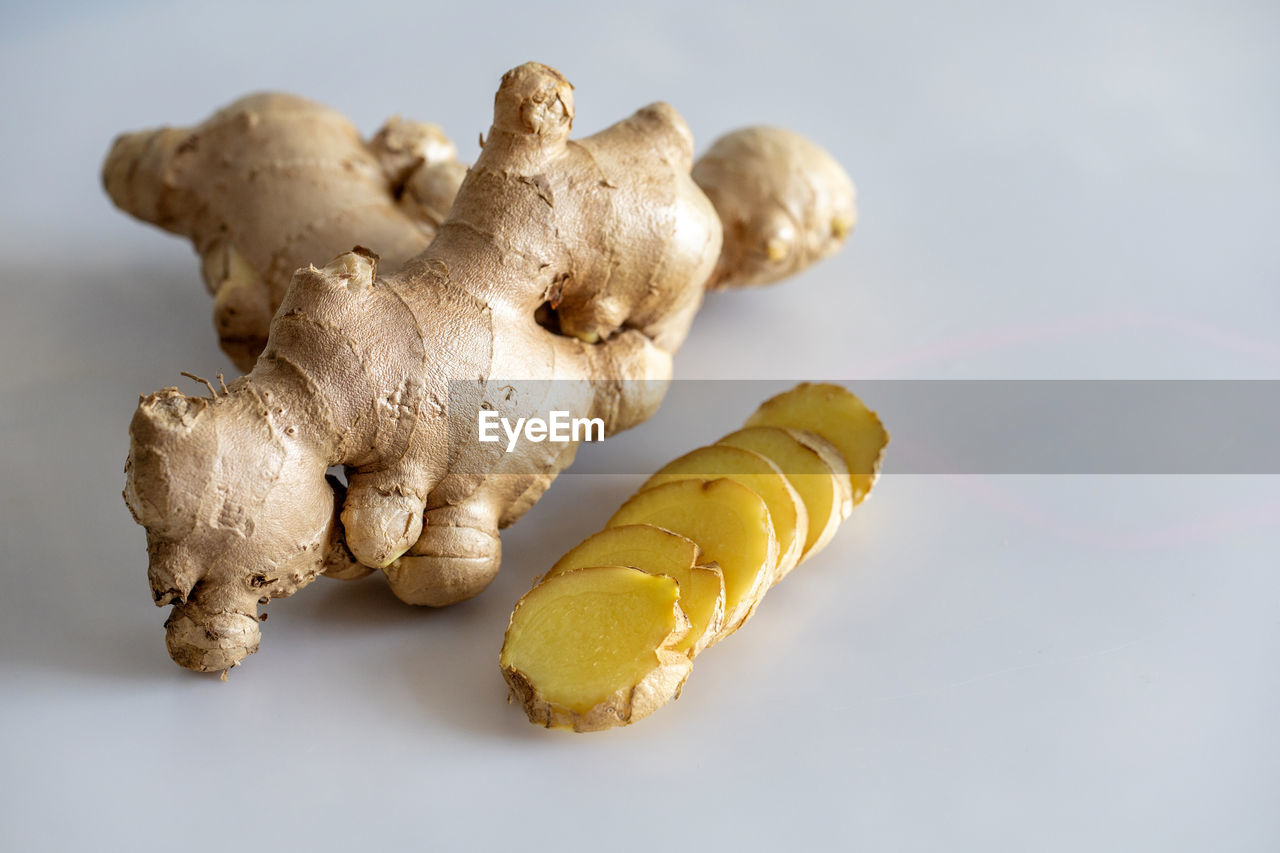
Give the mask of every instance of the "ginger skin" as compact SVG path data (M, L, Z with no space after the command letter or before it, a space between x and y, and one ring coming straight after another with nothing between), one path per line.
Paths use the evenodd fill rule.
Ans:
M709 286L716 289L769 284L790 276L837 251L856 225L855 188L840 164L823 149L798 134L772 127L753 127L726 135L715 142L694 167L693 178L713 202L724 226L724 248Z
M201 259L203 279L214 300L214 323L222 348L240 370L250 370L266 343L270 320L281 303L294 271L313 262L323 262L358 244L371 248L391 270L425 249L447 212L466 172L453 144L437 126L393 118L367 143L340 113L294 95L263 93L238 99L196 127L159 129L121 135L115 140L102 169L103 184L115 205L138 218L190 239Z
M513 421L555 409L604 420L606 436L640 422L656 411L671 373L671 358L686 334L721 252L722 227L716 209L692 180L692 138L682 118L666 104L654 104L588 138L570 141L574 109L571 84L553 68L528 62L503 76L482 151L430 245L396 271L380 276L375 253L357 248L318 268L298 270L276 312L265 348L251 372L211 399L190 398L171 388L143 399L133 419L125 496L135 519L147 529L151 587L157 604L175 606L166 626L171 657L186 668L223 671L258 649L258 601L291 595L321 573L350 579L381 568L396 595L408 603L441 606L471 597L489 585L501 562L498 530L518 520L573 457L576 444L524 444L512 454L476 439L477 414L485 406ZM324 472L344 465L350 486L342 496Z
M257 600L291 594L319 574L334 538L336 495L323 476L328 466L346 465L350 483L341 512L347 547L362 565L384 569L396 595L413 604L445 605L472 596L489 584L501 559L498 527L516 520L515 502L540 489L572 458L563 445L538 444L509 455L466 439L450 441L450 427L473 430L482 401L513 419L555 407L604 420L609 434L645 419L659 403L674 351L687 329L721 245L715 210L688 177L692 158L689 132L670 106L654 105L586 140L568 142L574 106L569 83L551 68L530 63L505 75L496 100L494 124L449 216L426 251L394 274L379 278L371 255L351 252L323 268L299 271L274 320L267 347L253 370L214 400L189 400L171 389L143 400L133 420L127 499L137 519L148 529L151 585L158 602L176 604L168 624L170 653L183 666L211 671L231 666L257 645ZM508 398L487 386L487 378L580 380L546 383L555 400ZM560 327L590 330L602 340L597 346L546 329L534 319L555 285L560 289ZM617 265L611 278L592 267L607 258Z
M114 143L103 166L103 183L116 206L133 216L190 239L201 257L203 279L214 300L214 323L223 350L241 371L250 371L265 346L270 324L296 269L325 261L358 245L378 255L382 269L391 273L425 249L449 210L466 171L449 139L434 125L392 118L367 142L340 113L296 96L266 93L238 99L196 127L159 129L121 135ZM856 221L853 184L830 154L801 136L775 128L750 127L721 136L693 167L693 178L714 205L723 224L723 250L706 287L720 289L762 284L780 280L835 252L843 243ZM617 308L602 303L602 316L569 331L587 339L615 326Z

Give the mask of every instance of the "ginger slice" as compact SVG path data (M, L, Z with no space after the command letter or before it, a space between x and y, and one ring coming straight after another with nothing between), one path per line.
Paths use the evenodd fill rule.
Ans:
M715 561L722 569L725 585L725 626L711 642L718 641L734 631L748 618L773 580L778 560L778 545L765 503L756 493L737 482L723 478L706 482L694 479L672 482L637 493L616 512L606 526L647 523L675 532L696 542L702 550L704 560Z
M791 571L799 563L804 545L804 536L808 527L807 510L800 496L787 480L780 468L764 456L749 449L717 444L696 449L664 466L641 487L640 492L666 483L687 479L709 480L723 477L741 483L765 500L778 542L779 554L774 583Z
M815 433L836 447L848 467L854 505L860 503L869 493L878 475L882 458L889 436L876 414L866 407L859 398L841 386L828 383L803 383L764 402L746 422L746 426L768 425L804 430Z
M701 551L697 544L684 536L647 524L615 526L593 534L562 557L544 577L544 579L585 567L613 565L633 567L654 574L669 576L679 584L680 606L690 621L690 630L675 648L692 656L699 654L724 627L724 578L718 565L699 565Z
M850 472L842 454L833 444L816 433L807 430L793 429L785 430L802 444L819 455L835 474L835 481L839 493L838 500L840 511L840 518L842 522L851 516L855 505L852 490ZM747 427L744 429L754 429L758 427Z
M720 439L718 444L747 449L764 456L777 466L800 497L805 507L808 522L800 559L801 563L830 543L840 523L852 511L852 499L849 490L848 469L838 451L828 442L814 434L767 426L743 428Z
M676 649L690 625L679 605L679 586L674 579L627 567L608 566L578 569L546 578L519 601L511 617L500 656L500 666L514 696L519 700L532 723L584 732L636 722L677 695L692 666L689 655Z

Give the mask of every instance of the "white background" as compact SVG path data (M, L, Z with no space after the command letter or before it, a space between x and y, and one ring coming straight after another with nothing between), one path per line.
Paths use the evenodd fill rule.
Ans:
M584 737L535 729L506 702L496 658L509 609L539 571L602 523L634 486L634 478L567 475L505 539L505 569L483 597L442 612L400 606L377 578L351 586L325 580L269 608L262 649L225 683L175 668L146 588L144 539L120 499L127 423L139 394L230 367L217 348L191 248L111 209L96 172L114 133L160 123L192 123L243 92L276 87L339 107L369 132L394 112L442 123L472 158L501 72L529 58L559 66L577 86L578 132L589 134L655 99L675 104L703 143L742 123L778 123L812 136L845 163L860 187L861 225L842 255L776 288L711 297L678 359L678 376L706 378L1280 378L1280 114L1280 13L1274 3L663 3L366 3L4 4L0 34L0 136L2 583L0 590L0 848L33 849L616 849L1109 850L1280 850L1280 477L886 477L828 550L772 592L749 627L699 660L681 700L632 728ZM668 412L619 440L680 452L735 427L747 411Z

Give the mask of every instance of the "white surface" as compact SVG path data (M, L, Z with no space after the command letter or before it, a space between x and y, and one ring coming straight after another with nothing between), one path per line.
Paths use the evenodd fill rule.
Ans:
M568 476L505 539L502 576L480 599L439 613L401 607L377 579L351 586L326 581L270 606L262 650L224 684L174 668L145 585L143 536L119 499L128 420L138 395L180 380L176 372L224 370L190 248L113 212L97 185L98 162L116 131L196 120L247 89L292 89L340 107L370 131L393 111L441 122L472 157L501 71L531 57L559 66L578 85L579 131L590 132L657 98L680 108L703 143L734 125L767 121L807 133L834 151L860 184L862 224L844 254L785 286L710 298L677 365L682 377L861 378L1278 378L1280 176L1275 4L1197 3L950 4L652 3L625 8L457 3L444 10L366 2L331 6L88 4L3 10L0 244L4 250L0 432L3 443L3 590L0 594L0 848L31 849L498 849L650 848L712 844L713 849L1020 850L1280 850L1280 619L1280 477L888 477L826 552L772 594L749 627L701 659L680 701L633 728L582 738L536 730L506 703L495 660L507 614L532 577L603 520L634 486L627 478ZM705 434L728 430L746 412L713 412Z

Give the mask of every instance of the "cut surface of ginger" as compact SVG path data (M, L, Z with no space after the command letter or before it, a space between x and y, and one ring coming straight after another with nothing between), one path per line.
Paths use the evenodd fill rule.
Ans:
M641 491L671 482L688 479L712 480L723 477L744 485L764 499L778 542L779 554L775 582L789 572L799 563L804 547L804 538L808 528L808 514L801 497L783 474L782 470L766 457L749 449L719 444L696 449L667 464L642 485Z
M717 563L722 570L725 587L725 625L714 640L721 639L739 627L751 613L772 582L777 567L778 545L764 500L746 487L728 478L706 481L690 479L665 484L638 493L628 500L608 522L608 527L632 524L651 524L685 536L698 544L705 560Z
M816 433L800 429L786 429L787 432L807 447L817 453L836 475L835 479L839 493L840 518L843 522L852 514L855 504L853 497L850 472L842 454L832 443ZM756 427L746 427L751 430Z
M688 630L688 621L679 606L679 587L673 579L627 567L608 566L578 569L547 578L523 597L513 612L500 657L504 676L532 722L547 726L589 731L635 722L676 696L692 665L688 654L674 650Z
M757 426L742 429L720 439L718 443L753 451L767 458L779 468L804 503L807 517L807 528L801 554L802 561L816 553L828 544L841 522L852 508L847 469L838 451L829 443L812 433L805 434L779 427Z
M578 569L595 566L628 566L654 574L670 576L679 586L679 604L690 622L690 630L675 648L693 655L699 653L724 628L724 579L718 565L698 565L702 553L696 543L681 535L647 524L615 526L595 533L570 551L553 566L544 579Z
M746 420L746 426L770 425L814 432L835 446L842 456L849 470L853 504L860 503L869 493L879 472L880 464L889 437L878 417L855 395L841 386L828 383L803 383L766 401Z

